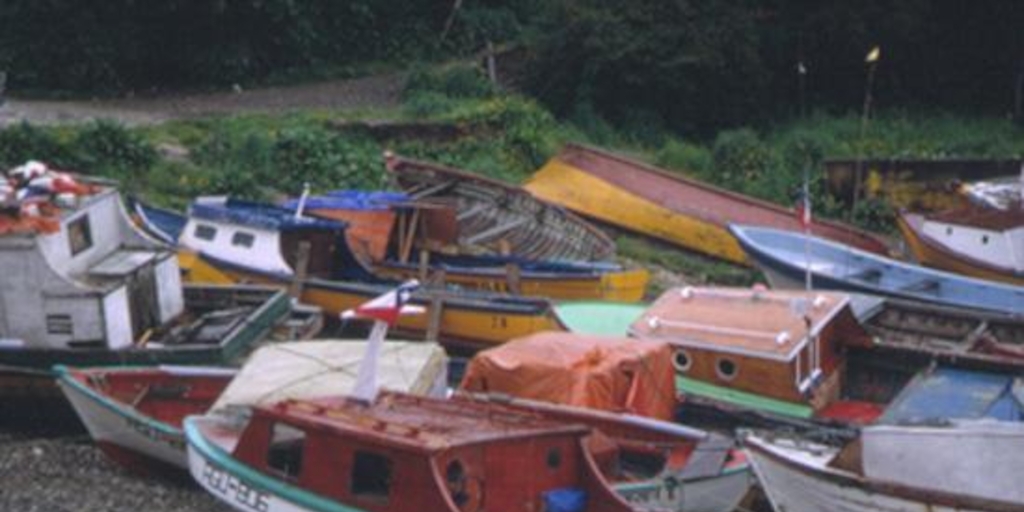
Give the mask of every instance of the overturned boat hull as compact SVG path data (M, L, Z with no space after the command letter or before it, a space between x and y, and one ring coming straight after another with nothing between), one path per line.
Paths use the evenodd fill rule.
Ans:
M728 230L728 223L748 224L797 231L803 229L793 211L776 205L722 189L607 152L571 143L529 179L524 188L539 198L558 204L589 217L639 233L661 239L684 248L736 263L750 264L740 246ZM888 250L884 242L870 234L832 221L816 221L810 229L813 234L852 245L871 252L886 254Z

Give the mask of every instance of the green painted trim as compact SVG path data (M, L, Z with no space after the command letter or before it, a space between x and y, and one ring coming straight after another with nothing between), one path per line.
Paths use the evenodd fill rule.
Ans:
M592 335L627 336L629 326L646 311L649 305L645 304L590 301L561 302L555 306L555 314L564 327L571 332Z
M112 411L119 416L126 417L144 424L166 434L183 440L183 431L166 423L158 421L137 412L133 409L109 398L84 385L71 377L67 367L60 365L55 365L53 370L59 383L74 389L102 406Z
M807 406L779 400L703 382L677 375L676 380L676 389L684 394L692 394L717 400L743 407L765 411L780 415L801 418L810 418L813 414L813 409Z
M248 466L237 461L233 456L203 437L198 427L195 423L196 417L187 417L184 425L185 435L188 445L198 452L206 459L206 463L219 466L227 472L242 480L249 486L266 492L276 497L290 502L312 512L368 512L364 510L349 506L286 483L262 473Z

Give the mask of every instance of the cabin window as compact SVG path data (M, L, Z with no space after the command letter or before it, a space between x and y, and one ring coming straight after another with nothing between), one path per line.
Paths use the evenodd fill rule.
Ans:
M209 241L213 241L216 236L217 232L216 228L212 226L204 224L197 224L193 232L195 237L199 239Z
M947 227L946 230L946 234L948 235L952 235L953 231L952 227Z
M552 449L548 451L546 459L546 463L548 468L553 469L557 469L561 465L562 459L561 452L557 449Z
M270 445L267 456L267 466L289 478L297 478L301 472L304 444L306 435L304 431L284 423L275 423L272 428Z
M738 367L735 361L727 358L719 358L716 363L716 372L720 379L729 381L733 380L736 376L738 372Z
M683 373L687 372L692 365L692 360L688 352L682 349L679 349L675 351L673 358L673 365L678 372Z
M981 239L981 241L983 245L987 245L989 241L989 236L987 235L983 235Z
M374 498L388 498L391 481L392 461L388 458L379 454L363 451L355 451L351 477L351 491L353 495Z
M465 469L461 461L457 460L453 460L447 464L445 474L446 484L450 495L454 503L461 509L469 501L470 497L467 490L467 477Z
M252 233L246 232L237 232L233 234L231 242L233 246L241 246L246 248L250 248L254 245L255 237Z
M73 324L71 316L66 314L54 314L46 316L46 326L48 334L67 335L73 335Z
M67 231L71 254L72 256L76 255L93 246L93 242L89 222L89 217L86 215L80 218L75 220L68 224Z

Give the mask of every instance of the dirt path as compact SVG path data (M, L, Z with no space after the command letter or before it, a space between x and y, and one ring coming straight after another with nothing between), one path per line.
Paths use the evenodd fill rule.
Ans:
M110 119L132 126L156 124L170 120L243 113L280 113L300 109L351 110L393 107L397 105L405 76L404 72L353 79L330 81L310 84L198 94L173 94L130 98L87 101L24 100L10 97L0 109L0 128L24 121L36 124L72 124L97 119Z

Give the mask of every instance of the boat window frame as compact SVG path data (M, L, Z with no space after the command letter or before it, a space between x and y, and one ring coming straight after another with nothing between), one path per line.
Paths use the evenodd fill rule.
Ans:
M217 227L210 224L202 223L197 223L193 229L192 233L195 238L206 241L211 242L215 241L219 231Z
M231 239L231 245L234 246L250 249L255 246L256 236L253 232L239 230L233 233Z
M739 374L740 370L740 364L735 360L725 356L718 356L715 361L715 371L717 376L722 380L727 382L731 382L735 380ZM722 367L722 363L727 363L732 365L733 369L732 373L723 371Z
M94 246L88 214L85 214L80 217L71 221L67 225L67 237L71 256L76 256Z
M395 464L393 458L380 452L363 448L359 448L352 451L352 460L348 484L351 496L362 499L385 503L390 500L394 479Z
M693 357L688 351L682 348L677 348L673 351L672 362L673 367L677 373L687 373L693 366ZM686 360L686 365L680 364L679 365L678 358L681 354Z
M269 428L269 437L267 446L265 463L268 469L288 480L297 481L301 476L304 465L306 442L308 438L307 432L301 428L289 423L281 421L274 421ZM284 464L280 467L275 460L275 449L279 455ZM278 439L278 429L282 429L282 438Z

